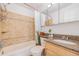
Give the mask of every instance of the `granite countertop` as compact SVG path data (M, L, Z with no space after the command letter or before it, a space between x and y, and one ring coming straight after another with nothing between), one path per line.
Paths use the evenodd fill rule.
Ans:
M67 40L55 39L51 39L45 38L47 39L43 39L46 41L54 44L59 45L63 47L71 49L79 52L79 42L75 40ZM67 43L64 44L59 41L55 41L57 40L65 41L69 42L73 42L75 44L65 44Z

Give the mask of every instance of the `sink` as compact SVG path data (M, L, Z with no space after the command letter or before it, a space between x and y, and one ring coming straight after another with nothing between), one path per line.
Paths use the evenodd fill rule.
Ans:
M77 45L77 44L71 41L58 39L56 39L52 41L54 41L54 42L62 44L73 45Z

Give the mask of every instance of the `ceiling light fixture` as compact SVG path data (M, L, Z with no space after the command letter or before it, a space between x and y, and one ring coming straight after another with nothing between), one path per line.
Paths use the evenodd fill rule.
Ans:
M51 7L51 4L49 4L48 7Z
M51 4L55 4L53 1Z
M53 2L49 4L48 3L48 7L50 7L54 4L56 3Z

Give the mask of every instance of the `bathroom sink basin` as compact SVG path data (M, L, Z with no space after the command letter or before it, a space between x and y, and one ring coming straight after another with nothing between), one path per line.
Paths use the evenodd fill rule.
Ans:
M71 41L65 40L57 39L52 41L54 41L54 42L62 44L73 45L77 45L77 44Z

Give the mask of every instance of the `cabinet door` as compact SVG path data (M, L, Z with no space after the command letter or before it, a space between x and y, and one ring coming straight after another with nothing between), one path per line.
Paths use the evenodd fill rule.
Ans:
M62 56L75 56L79 55L77 52L71 50L57 45L50 43L46 43L46 49L49 49L57 54L57 55Z
M58 56L58 54L50 49L46 49L45 52L46 50L46 56Z

